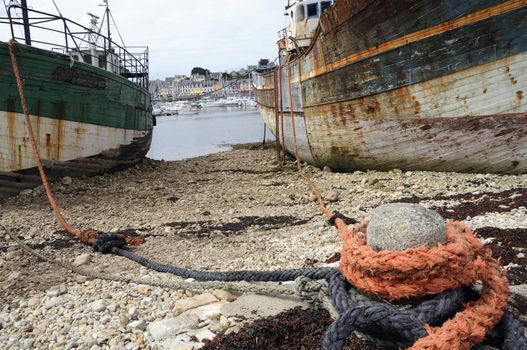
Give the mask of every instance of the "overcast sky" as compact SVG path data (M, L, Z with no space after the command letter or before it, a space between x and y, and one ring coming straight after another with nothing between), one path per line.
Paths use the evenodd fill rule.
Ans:
M230 71L254 64L261 58L268 58L272 60L277 56L277 31L286 25L283 10L287 0L109 0L110 7L126 45L148 45L150 49L150 65L151 79L162 78L179 74L189 74L193 67L198 66L215 71ZM101 16L104 8L96 6L103 1L93 0L55 0L63 15L82 24L89 25L88 11ZM51 0L28 0L28 6L41 11L56 13ZM0 40L7 41L8 30L4 26ZM2 3L0 16L5 16L5 10ZM114 33L113 40L117 39L118 34Z

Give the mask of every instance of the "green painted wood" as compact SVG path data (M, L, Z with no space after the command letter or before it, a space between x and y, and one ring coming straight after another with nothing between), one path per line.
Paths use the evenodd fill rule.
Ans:
M96 67L75 61L71 67L72 62L69 56L19 44L16 44L17 61L24 81L24 89L30 114L52 118L131 130L152 130L151 99L148 91L120 76ZM13 71L7 43L0 42L0 110L19 113L23 113Z

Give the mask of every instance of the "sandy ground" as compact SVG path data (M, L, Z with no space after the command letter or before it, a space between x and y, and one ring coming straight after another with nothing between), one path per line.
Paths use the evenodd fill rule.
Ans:
M168 162L147 160L133 168L117 173L90 178L76 179L69 185L58 183L53 186L60 206L70 223L81 230L91 228L108 232L131 229L146 236L146 244L135 249L138 253L162 262L188 268L212 270L265 269L304 267L323 262L339 251L340 245L337 231L326 223L305 184L290 162L283 168L278 167L273 149L241 148L236 150L182 161ZM491 227L501 231L513 230L524 237L527 228L525 190L527 186L527 175L511 176L402 171L341 173L326 172L306 165L305 170L325 196L333 197L329 207L359 220L364 218L371 209L381 204L417 197L426 206L439 210L449 220L448 214L462 215L473 228ZM144 275L144 269L122 258L102 255L68 237L56 223L41 187L32 192L4 201L0 207L0 221L33 247L48 256L72 262L79 254L90 254L91 262L86 266L96 271L127 275ZM9 312L27 305L19 301L44 295L51 287L62 284L82 288L86 280L24 253L3 233L0 237L0 297ZM520 244L511 248L515 255L507 268L519 270L516 284L525 284L521 277L527 263L525 247ZM466 207L479 201L489 205ZM492 193L505 195L494 197Z

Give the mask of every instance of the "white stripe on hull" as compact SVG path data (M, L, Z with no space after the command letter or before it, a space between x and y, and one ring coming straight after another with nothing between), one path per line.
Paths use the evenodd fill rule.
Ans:
M146 136L147 131L130 130L49 118L36 116L31 116L33 130L42 159L64 161L93 156L112 149L116 149L123 145L130 144L134 138ZM30 140L27 133L23 114L0 111L0 171L9 172L32 168L36 166L33 160Z

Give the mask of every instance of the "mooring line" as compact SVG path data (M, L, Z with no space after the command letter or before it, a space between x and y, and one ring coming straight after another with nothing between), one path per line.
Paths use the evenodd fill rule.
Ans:
M26 252L41 260L72 272L89 278L96 279L127 283L132 283L181 290L186 290L198 292L215 289L220 289L234 292L247 293L276 296L291 296L296 294L295 290L286 287L274 286L269 286L254 284L242 284L230 282L220 282L194 281L190 282L184 281L170 281L148 278L138 278L100 273L73 266L73 265L67 262L47 257L31 248L23 241L3 225L0 224L0 228L18 245Z
M51 188L41 161L41 157L38 149L33 131L32 124L25 96L22 78L18 64L15 46L15 42L12 38L8 43L13 71L15 76L24 116L28 136L31 142L33 158L39 172L47 197L56 219L61 226L69 233L76 237L85 244L92 245L95 241L98 235L103 232L95 230L89 230L81 231L71 225L64 217ZM144 243L144 236L129 237L124 235L120 235L119 239L129 245L138 245Z

